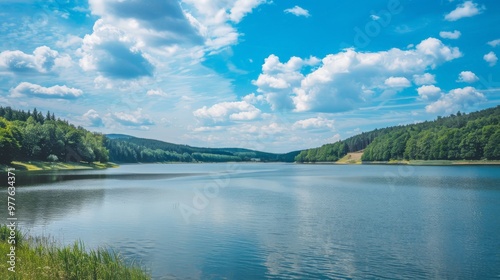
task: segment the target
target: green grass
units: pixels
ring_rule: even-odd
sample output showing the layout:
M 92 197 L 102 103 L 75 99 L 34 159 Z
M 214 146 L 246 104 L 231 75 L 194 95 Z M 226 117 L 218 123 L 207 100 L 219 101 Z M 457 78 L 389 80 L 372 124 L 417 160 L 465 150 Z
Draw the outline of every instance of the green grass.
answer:
M 86 250 L 83 242 L 76 242 L 71 246 L 57 246 L 55 242 L 51 242 L 48 238 L 32 237 L 27 237 L 16 229 L 16 261 L 15 272 L 8 271 L 9 264 L 6 262 L 8 253 L 12 245 L 7 242 L 10 231 L 5 224 L 0 227 L 0 250 L 3 260 L 0 264 L 0 279 L 38 279 L 42 280 L 65 279 L 71 280 L 90 279 L 151 279 L 151 275 L 137 264 L 126 264 L 119 254 L 102 248 L 94 250 Z

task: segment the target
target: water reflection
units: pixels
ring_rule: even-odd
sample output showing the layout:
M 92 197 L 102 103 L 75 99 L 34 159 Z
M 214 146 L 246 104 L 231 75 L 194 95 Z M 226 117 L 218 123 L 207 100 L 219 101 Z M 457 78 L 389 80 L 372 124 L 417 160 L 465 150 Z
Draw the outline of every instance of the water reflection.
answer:
M 69 243 L 81 238 L 90 246 L 110 246 L 131 259 L 139 259 L 153 270 L 156 279 L 302 279 L 393 278 L 492 278 L 499 274 L 500 253 L 500 220 L 496 217 L 500 211 L 500 168 L 484 167 L 456 168 L 416 167 L 412 174 L 387 178 L 384 173 L 398 174 L 395 166 L 314 166 L 277 164 L 243 165 L 228 175 L 229 186 L 220 189 L 217 195 L 187 223 L 181 214 L 180 203 L 191 204 L 197 190 L 214 180 L 213 174 L 228 172 L 228 165 L 213 165 L 129 166 L 122 170 L 57 174 L 47 174 L 50 182 L 19 188 L 20 218 L 36 232 L 46 232 Z M 127 176 L 126 169 L 134 173 Z

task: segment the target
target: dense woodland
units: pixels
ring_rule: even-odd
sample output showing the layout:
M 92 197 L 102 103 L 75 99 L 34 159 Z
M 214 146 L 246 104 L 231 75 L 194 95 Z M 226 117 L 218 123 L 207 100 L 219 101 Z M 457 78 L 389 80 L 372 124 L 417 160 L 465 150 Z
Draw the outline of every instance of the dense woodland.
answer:
M 110 159 L 115 162 L 131 163 L 136 162 L 202 162 L 255 161 L 261 161 L 266 162 L 275 161 L 293 162 L 295 157 L 300 151 L 283 154 L 279 154 L 267 153 L 245 149 L 233 148 L 203 148 L 174 144 L 156 140 L 131 137 L 126 135 L 109 135 L 105 145 L 110 150 Z
M 34 109 L 33 112 L 27 111 L 14 110 L 9 107 L 0 107 L 0 163 L 7 164 L 14 160 L 64 161 L 72 161 L 77 162 L 81 161 L 90 162 L 98 161 L 105 162 L 109 160 L 108 151 L 104 146 L 105 135 L 97 133 L 92 133 L 81 127 L 76 127 L 63 120 L 56 119 L 54 115 L 49 112 L 45 114 Z
M 357 135 L 336 143 L 324 145 L 319 148 L 304 150 L 296 157 L 296 161 L 305 162 L 336 161 L 348 153 L 363 150 L 362 161 L 414 160 L 479 160 L 483 159 L 494 160 L 500 160 L 500 106 L 496 107 L 468 114 L 457 113 L 446 117 L 439 117 L 435 120 L 416 124 L 379 129 Z

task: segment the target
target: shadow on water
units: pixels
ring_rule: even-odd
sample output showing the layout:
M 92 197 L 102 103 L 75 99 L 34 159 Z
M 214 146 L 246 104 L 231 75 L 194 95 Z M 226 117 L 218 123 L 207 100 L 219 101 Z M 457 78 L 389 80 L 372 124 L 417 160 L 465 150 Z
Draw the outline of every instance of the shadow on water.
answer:
M 86 208 L 96 207 L 104 202 L 105 193 L 105 189 L 86 189 L 78 190 L 73 189 L 69 190 L 36 191 L 35 195 L 31 192 L 18 192 L 16 195 L 16 200 L 21 201 L 16 209 L 16 216 L 20 217 L 23 223 L 29 225 L 44 225 L 52 221 L 60 219 L 66 216 L 70 216 L 81 211 Z M 6 220 L 6 213 L 2 213 L 0 216 L 4 216 L 2 220 Z M 5 205 L 7 204 L 5 198 Z
M 23 171 L 16 172 L 16 187 L 30 186 L 76 180 L 108 179 L 121 180 L 158 180 L 179 177 L 200 175 L 204 175 L 207 173 L 117 173 L 110 174 L 106 173 L 90 173 L 86 170 L 79 171 Z M 7 187 L 7 179 L 5 174 L 5 180 L 0 181 L 0 187 Z

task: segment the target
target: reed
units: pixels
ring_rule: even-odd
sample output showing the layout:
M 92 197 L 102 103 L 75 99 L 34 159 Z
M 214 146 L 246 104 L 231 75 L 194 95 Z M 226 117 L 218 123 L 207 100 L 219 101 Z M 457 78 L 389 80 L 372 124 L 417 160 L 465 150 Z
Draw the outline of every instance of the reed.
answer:
M 24 234 L 20 231 L 16 229 L 16 263 L 15 272 L 8 271 L 9 264 L 4 261 L 0 262 L 0 279 L 35 279 L 46 280 L 60 279 L 77 280 L 84 279 L 151 279 L 150 273 L 142 266 L 136 263 L 126 263 L 122 257 L 114 251 L 104 248 L 100 248 L 93 250 L 86 249 L 83 241 L 76 241 L 72 246 L 61 246 L 47 238 L 39 237 L 30 237 Z M 5 224 L 0 227 L 0 251 L 2 256 L 5 256 L 9 251 L 12 245 L 7 243 L 10 231 Z

